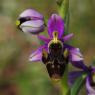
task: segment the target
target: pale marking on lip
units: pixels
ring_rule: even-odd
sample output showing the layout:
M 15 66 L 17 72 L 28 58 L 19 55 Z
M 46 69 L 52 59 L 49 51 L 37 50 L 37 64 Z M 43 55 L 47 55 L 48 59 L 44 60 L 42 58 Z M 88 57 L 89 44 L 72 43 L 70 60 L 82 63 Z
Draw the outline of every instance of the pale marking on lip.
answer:
M 58 68 L 60 68 L 60 65 L 58 65 Z
M 56 66 L 52 65 L 52 69 L 53 68 Z

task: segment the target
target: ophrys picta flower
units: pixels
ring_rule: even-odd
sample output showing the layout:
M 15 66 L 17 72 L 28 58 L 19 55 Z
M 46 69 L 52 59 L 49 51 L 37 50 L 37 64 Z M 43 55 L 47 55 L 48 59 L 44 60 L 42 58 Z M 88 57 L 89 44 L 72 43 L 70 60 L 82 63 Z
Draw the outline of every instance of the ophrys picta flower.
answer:
M 39 39 L 43 41 L 44 41 L 44 45 L 43 45 L 36 50 L 36 51 L 31 54 L 29 60 L 33 62 L 34 61 L 41 61 L 45 64 L 50 77 L 54 79 L 59 79 L 63 76 L 66 66 L 69 62 L 73 64 L 75 66 L 79 68 L 83 68 L 85 70 L 87 69 L 85 65 L 83 63 L 83 57 L 81 53 L 80 52 L 79 48 L 76 48 L 67 44 L 66 45 L 66 41 L 70 40 L 73 36 L 73 34 L 72 33 L 67 35 L 64 35 L 65 26 L 64 25 L 64 21 L 60 16 L 56 14 L 52 14 L 49 20 L 48 21 L 47 27 L 48 29 L 49 38 L 44 37 L 46 36 L 38 35 L 38 37 Z

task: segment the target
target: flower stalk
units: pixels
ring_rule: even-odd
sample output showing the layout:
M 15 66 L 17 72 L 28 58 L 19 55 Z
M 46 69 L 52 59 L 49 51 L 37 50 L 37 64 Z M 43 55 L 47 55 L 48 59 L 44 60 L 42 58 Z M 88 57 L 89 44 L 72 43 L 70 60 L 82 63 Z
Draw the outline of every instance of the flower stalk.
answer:
M 56 4 L 58 4 L 58 11 L 60 16 L 64 19 L 65 25 L 65 34 L 68 34 L 69 30 L 69 14 L 70 16 L 69 11 L 69 0 L 60 0 L 60 2 Z
M 59 0 L 59 2 L 57 1 L 58 6 L 58 10 L 59 14 L 63 19 L 65 23 L 65 35 L 68 34 L 69 30 L 69 0 Z M 62 95 L 70 95 L 70 90 L 68 84 L 68 63 L 63 77 L 61 80 L 61 85 Z
M 68 13 L 69 7 L 69 0 L 62 0 L 59 2 L 61 2 L 60 6 L 58 3 L 58 11 L 60 16 L 61 16 L 65 21 Z
M 70 95 L 70 90 L 68 84 L 68 66 L 67 64 L 66 70 L 65 70 L 63 78 L 61 80 L 61 85 L 62 95 Z

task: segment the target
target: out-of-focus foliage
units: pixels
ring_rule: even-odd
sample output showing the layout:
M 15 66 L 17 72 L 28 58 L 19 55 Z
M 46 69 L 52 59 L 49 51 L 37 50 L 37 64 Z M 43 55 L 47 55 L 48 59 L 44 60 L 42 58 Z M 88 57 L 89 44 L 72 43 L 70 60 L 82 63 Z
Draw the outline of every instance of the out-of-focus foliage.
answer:
M 40 45 L 38 40 L 36 36 L 28 35 L 27 35 L 16 29 L 15 22 L 19 14 L 24 10 L 28 8 L 33 8 L 35 9 L 47 17 L 49 17 L 51 13 L 57 12 L 57 5 L 55 1 L 56 0 L 0 0 L 0 95 L 60 95 L 59 90 L 59 88 L 53 85 L 48 75 L 44 65 L 40 62 L 41 63 L 31 63 L 28 61 L 28 57 L 30 53 L 34 50 Z M 95 11 L 94 13 L 95 7 L 95 0 L 70 0 L 70 22 L 69 31 L 74 33 L 75 35 L 71 42 L 75 47 L 79 47 L 84 55 L 85 61 L 87 64 L 90 63 L 93 58 L 95 51 Z M 81 91 L 84 92 L 84 91 L 85 90 Z

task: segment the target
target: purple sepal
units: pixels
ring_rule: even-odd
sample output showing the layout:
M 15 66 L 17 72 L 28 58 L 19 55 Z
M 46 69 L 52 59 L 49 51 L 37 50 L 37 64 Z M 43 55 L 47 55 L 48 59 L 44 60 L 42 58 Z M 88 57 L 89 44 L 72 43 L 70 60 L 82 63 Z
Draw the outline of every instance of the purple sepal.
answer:
M 36 34 L 40 34 L 39 33 L 44 31 L 45 26 L 44 23 L 44 19 L 43 15 L 42 15 L 38 12 L 32 9 L 28 9 L 26 10 L 20 14 L 20 15 L 16 23 L 16 24 L 20 30 L 21 30 L 26 33 Z
M 30 17 L 32 19 L 44 19 L 43 15 L 40 14 L 40 13 L 33 9 L 28 9 L 24 11 L 20 14 L 19 18 L 20 17 Z
M 31 20 L 29 21 L 24 22 L 20 25 L 20 29 L 21 28 L 23 32 L 28 33 L 37 34 L 44 31 L 44 22 L 41 20 Z
M 89 77 L 86 78 L 86 83 L 87 95 L 95 95 L 95 89 L 91 86 Z
M 38 61 L 42 61 L 42 51 L 44 48 L 47 52 L 47 46 L 44 45 L 42 46 L 35 51 L 31 53 L 31 55 L 29 57 L 29 61 L 33 62 Z
M 84 65 L 83 61 L 71 61 L 71 64 L 75 67 L 80 68 L 78 69 L 83 69 L 84 71 L 88 71 L 89 70 L 85 64 Z
M 80 52 L 79 48 L 72 48 L 70 51 L 70 55 L 72 56 L 70 56 L 72 61 L 82 61 L 83 59 L 83 57 L 81 53 Z
M 85 69 L 86 66 L 84 65 L 83 61 L 83 57 L 81 53 L 80 52 L 79 48 L 72 48 L 70 51 L 70 57 L 69 55 L 70 61 L 72 64 L 73 65 L 76 67 L 83 69 Z
M 52 14 L 52 15 L 48 22 L 48 33 L 52 39 L 53 35 L 54 30 L 55 31 L 58 32 L 58 37 L 61 38 L 62 38 L 64 31 L 64 22 L 62 18 L 58 15 L 56 14 Z
M 88 69 L 86 65 L 85 65 L 83 61 L 83 57 L 81 53 L 80 52 L 79 48 L 75 48 L 69 45 L 65 44 L 65 47 L 68 48 L 69 52 L 69 60 L 73 66 L 74 66 L 81 69 L 88 71 Z

